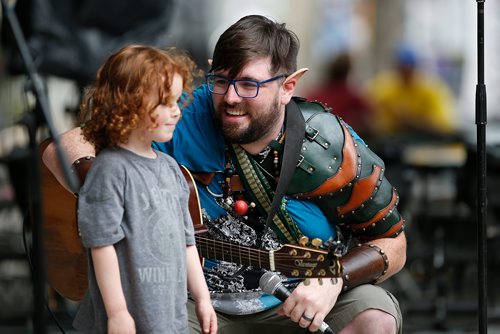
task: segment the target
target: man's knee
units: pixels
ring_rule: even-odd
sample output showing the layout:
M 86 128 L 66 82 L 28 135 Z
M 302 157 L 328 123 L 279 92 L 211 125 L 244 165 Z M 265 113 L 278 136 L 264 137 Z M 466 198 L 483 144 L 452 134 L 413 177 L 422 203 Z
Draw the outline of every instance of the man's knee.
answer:
M 380 310 L 374 309 L 371 309 L 364 311 L 355 317 L 340 333 L 343 334 L 353 333 L 394 334 L 397 332 L 397 327 L 395 318 L 391 315 L 387 313 Z

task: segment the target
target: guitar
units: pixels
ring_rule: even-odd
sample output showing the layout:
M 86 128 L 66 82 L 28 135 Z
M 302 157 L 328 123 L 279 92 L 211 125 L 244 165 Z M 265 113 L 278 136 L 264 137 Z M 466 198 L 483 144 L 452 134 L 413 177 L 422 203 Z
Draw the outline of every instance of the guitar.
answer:
M 45 260 L 45 271 L 49 285 L 63 297 L 76 301 L 82 299 L 88 288 L 87 274 L 88 270 L 87 256 L 78 234 L 77 217 L 77 197 L 66 189 L 56 178 L 43 162 L 41 162 L 41 172 L 43 207 L 43 221 L 42 230 Z M 78 168 L 73 168 L 82 181 L 85 177 L 87 172 L 90 167 L 92 156 L 87 159 L 79 159 Z M 43 153 L 52 140 L 48 139 L 40 143 L 40 152 Z M 77 167 L 74 162 L 73 166 Z
M 45 251 L 45 267 L 49 284 L 52 288 L 65 298 L 77 301 L 82 299 L 88 287 L 87 274 L 87 261 L 86 252 L 81 243 L 78 233 L 76 208 L 77 204 L 77 195 L 69 192 L 63 187 L 42 161 L 42 193 L 44 200 L 43 236 Z M 179 166 L 189 186 L 189 211 L 194 224 L 196 245 L 199 253 L 202 257 L 230 262 L 278 271 L 289 277 L 302 278 L 337 277 L 341 276 L 341 268 L 340 259 L 337 255 L 332 258 L 328 251 L 322 249 L 288 244 L 283 245 L 278 249 L 269 251 L 238 245 L 223 241 L 215 240 L 208 236 L 207 228 L 202 222 L 202 216 L 197 189 L 193 177 L 187 167 Z M 82 184 L 91 165 L 93 157 L 85 157 L 74 161 L 73 166 Z M 46 139 L 40 146 L 42 153 L 51 141 Z

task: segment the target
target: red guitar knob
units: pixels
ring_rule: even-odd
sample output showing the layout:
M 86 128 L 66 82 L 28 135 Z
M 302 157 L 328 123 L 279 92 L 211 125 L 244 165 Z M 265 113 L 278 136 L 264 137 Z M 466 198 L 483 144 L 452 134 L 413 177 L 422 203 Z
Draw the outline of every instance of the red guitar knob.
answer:
M 234 204 L 234 213 L 238 215 L 243 215 L 247 213 L 248 209 L 248 205 L 246 201 L 242 200 L 236 200 Z

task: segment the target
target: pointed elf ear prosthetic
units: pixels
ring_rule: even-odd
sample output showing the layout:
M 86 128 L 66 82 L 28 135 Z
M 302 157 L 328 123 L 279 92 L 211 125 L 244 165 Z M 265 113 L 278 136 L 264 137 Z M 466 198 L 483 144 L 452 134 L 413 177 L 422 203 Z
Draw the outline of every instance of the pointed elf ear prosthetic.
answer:
M 286 104 L 288 104 L 294 93 L 294 91 L 300 78 L 308 71 L 308 68 L 302 68 L 287 76 L 285 80 L 282 85 L 284 94 L 281 97 L 281 103 Z
M 292 81 L 297 81 L 310 69 L 306 68 L 302 68 L 287 76 L 284 82 L 284 85 Z

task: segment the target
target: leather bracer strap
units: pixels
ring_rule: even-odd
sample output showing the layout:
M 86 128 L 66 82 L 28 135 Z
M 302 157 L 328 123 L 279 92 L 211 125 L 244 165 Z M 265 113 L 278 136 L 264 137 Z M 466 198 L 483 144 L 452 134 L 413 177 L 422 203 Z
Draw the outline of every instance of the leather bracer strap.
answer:
M 357 286 L 368 283 L 373 284 L 381 277 L 386 274 L 389 265 L 389 261 L 387 256 L 383 250 L 374 244 L 358 244 L 342 257 L 342 265 L 343 291 L 346 291 Z

